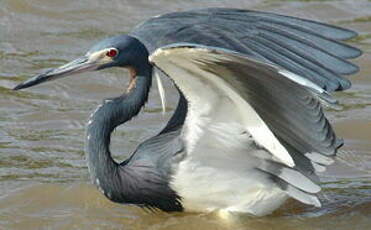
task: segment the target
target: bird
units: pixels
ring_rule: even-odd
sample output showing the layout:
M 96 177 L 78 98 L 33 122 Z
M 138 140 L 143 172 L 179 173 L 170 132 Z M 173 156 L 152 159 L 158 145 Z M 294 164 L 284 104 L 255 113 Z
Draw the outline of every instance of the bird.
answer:
M 268 12 L 245 9 L 223 8 L 203 8 L 169 13 L 153 17 L 138 25 L 129 33 L 106 38 L 96 44 L 83 56 L 62 66 L 45 71 L 16 86 L 14 90 L 24 89 L 48 81 L 80 73 L 116 67 L 128 69 L 130 78 L 128 87 L 122 95 L 104 100 L 90 117 L 87 125 L 85 150 L 91 180 L 108 199 L 117 203 L 136 205 L 140 207 L 168 212 L 220 212 L 248 214 L 259 216 L 268 215 L 281 206 L 287 199 L 292 198 L 305 204 L 322 207 L 318 195 L 321 190 L 317 174 L 333 163 L 338 150 L 344 143 L 343 139 L 337 137 L 324 112 L 325 107 L 337 109 L 341 107 L 330 93 L 349 89 L 352 83 L 344 76 L 359 72 L 359 67 L 348 61 L 361 55 L 362 50 L 344 43 L 343 41 L 356 37 L 357 33 L 351 30 L 311 20 Z M 147 101 L 152 84 L 153 76 L 157 77 L 162 103 L 165 95 L 159 75 L 165 75 L 173 82 L 179 93 L 179 101 L 170 119 L 159 133 L 139 144 L 135 151 L 124 162 L 116 162 L 112 157 L 110 149 L 111 134 L 115 128 L 137 116 Z

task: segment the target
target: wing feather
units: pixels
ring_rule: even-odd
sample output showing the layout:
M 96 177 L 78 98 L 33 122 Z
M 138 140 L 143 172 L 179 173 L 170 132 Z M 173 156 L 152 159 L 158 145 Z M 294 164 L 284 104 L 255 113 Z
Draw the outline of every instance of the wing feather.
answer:
M 144 43 L 150 52 L 160 47 L 174 43 L 184 42 L 228 49 L 253 56 L 262 61 L 268 61 L 284 68 L 303 77 L 307 78 L 328 91 L 343 90 L 350 87 L 350 82 L 341 76 L 357 72 L 359 68 L 346 60 L 347 59 L 358 57 L 362 52 L 358 49 L 345 44 L 339 41 L 354 38 L 358 34 L 346 29 L 309 20 L 269 13 L 247 10 L 220 8 L 203 9 L 166 14 L 151 19 L 134 28 L 131 35 L 136 37 Z
M 271 64 L 262 62 L 250 56 L 223 49 L 183 43 L 164 47 L 157 50 L 149 57 L 151 62 L 174 80 L 191 105 L 197 101 L 202 104 L 200 97 L 204 95 L 208 100 L 211 96 L 192 91 L 190 82 L 197 78 L 200 83 L 219 91 L 236 106 L 241 119 L 238 120 L 257 143 L 271 153 L 274 161 L 269 160 L 265 156 L 261 156 L 261 161 L 253 167 L 267 175 L 284 191 L 290 196 L 304 203 L 320 206 L 320 202 L 314 194 L 320 192 L 320 187 L 313 182 L 316 178 L 314 172 L 324 171 L 326 166 L 332 163 L 332 159 L 325 155 L 334 155 L 342 140 L 337 138 L 321 107 L 321 100 L 325 100 L 329 103 L 336 103 L 325 90 L 307 79 Z M 232 116 L 228 111 L 218 111 L 225 117 Z M 245 153 L 255 155 L 254 151 Z
M 237 95 L 247 103 L 243 106 L 249 110 L 244 110 L 246 117 L 255 117 L 251 123 L 246 123 L 249 131 L 258 142 L 284 163 L 291 166 L 288 162 L 287 151 L 274 136 L 280 138 L 299 152 L 304 153 L 316 152 L 326 155 L 334 155 L 339 145 L 340 140 L 336 136 L 323 112 L 319 98 L 324 98 L 330 103 L 336 103 L 323 89 L 306 79 L 275 66 L 235 52 L 217 48 L 200 46 L 193 44 L 174 44 L 169 46 L 159 49 L 150 56 L 150 60 L 158 67 L 168 74 L 173 79 L 177 69 L 183 69 L 200 78 L 206 77 L 211 81 L 219 80 L 223 82 L 223 87 L 227 87 L 233 91 L 235 95 L 228 95 L 232 97 Z M 265 134 L 254 131 L 251 127 L 263 127 L 266 123 L 267 128 L 258 129 Z M 276 135 L 270 137 L 271 131 Z M 178 85 L 181 90 L 183 85 Z M 269 146 L 270 142 L 274 145 Z M 244 103 L 236 103 L 241 105 Z

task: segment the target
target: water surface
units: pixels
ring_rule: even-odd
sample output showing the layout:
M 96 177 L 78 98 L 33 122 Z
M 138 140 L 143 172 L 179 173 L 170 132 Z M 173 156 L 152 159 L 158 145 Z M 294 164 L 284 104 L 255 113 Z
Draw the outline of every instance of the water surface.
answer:
M 142 0 L 61 0 L 57 1 L 43 0 L 0 0 L 0 199 L 0 229 L 206 229 L 250 229 L 254 230 L 285 229 L 345 229 L 371 229 L 371 119 L 371 2 L 366 0 L 328 1 L 293 0 L 285 1 L 271 0 L 191 1 L 171 0 L 146 1 Z M 361 36 L 349 42 L 365 51 L 364 55 L 354 61 L 363 68 L 360 73 L 352 77 L 353 86 L 350 90 L 335 94 L 344 106 L 341 111 L 327 111 L 339 135 L 345 138 L 345 149 L 360 152 L 355 158 L 352 154 L 340 154 L 339 161 L 321 176 L 325 190 L 321 196 L 323 207 L 319 209 L 306 206 L 291 200 L 271 216 L 259 218 L 241 217 L 228 222 L 220 219 L 213 214 L 180 214 L 152 213 L 135 207 L 116 204 L 107 201 L 90 183 L 83 150 L 85 126 L 88 116 L 104 98 L 120 94 L 127 85 L 127 73 L 116 69 L 76 76 L 15 93 L 9 89 L 27 78 L 48 68 L 63 64 L 84 53 L 93 44 L 104 37 L 127 32 L 137 24 L 149 17 L 163 13 L 207 6 L 222 6 L 264 10 L 319 20 L 351 28 L 360 32 Z M 153 89 L 149 101 L 142 114 L 115 132 L 113 143 L 113 150 L 116 159 L 121 160 L 128 156 L 140 142 L 159 131 L 169 117 L 177 99 L 175 91 L 167 81 L 168 111 L 163 117 L 158 93 Z

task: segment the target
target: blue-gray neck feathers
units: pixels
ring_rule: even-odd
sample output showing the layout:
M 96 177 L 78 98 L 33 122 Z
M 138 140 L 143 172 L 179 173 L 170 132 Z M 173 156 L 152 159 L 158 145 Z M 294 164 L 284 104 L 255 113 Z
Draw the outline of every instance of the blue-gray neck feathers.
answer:
M 136 73 L 134 79 L 135 85 L 126 93 L 118 97 L 104 100 L 103 104 L 99 106 L 96 111 L 92 114 L 87 130 L 87 139 L 86 150 L 89 169 L 92 181 L 102 189 L 106 196 L 111 196 L 115 189 L 119 189 L 121 179 L 117 171 L 119 164 L 114 161 L 111 155 L 109 147 L 110 145 L 111 134 L 115 128 L 129 120 L 138 114 L 148 98 L 148 94 L 151 86 L 152 78 L 152 67 L 148 62 L 148 52 L 142 44 L 134 40 L 134 44 L 125 48 L 121 52 L 123 56 L 127 56 L 123 65 L 134 69 Z M 106 40 L 91 49 L 98 49 L 106 44 L 112 44 L 112 40 L 118 39 L 116 37 Z M 135 58 L 129 58 L 130 55 Z
M 140 112 L 140 110 L 147 100 L 149 91 L 151 84 L 151 69 L 147 69 L 147 76 L 136 76 L 136 86 L 127 94 L 122 95 L 116 98 L 106 99 L 97 109 L 92 116 L 87 131 L 87 141 L 86 150 L 88 158 L 88 163 L 92 181 L 100 186 L 105 186 L 101 183 L 107 183 L 107 187 L 114 183 L 112 175 L 115 175 L 118 164 L 112 159 L 109 147 L 110 145 L 111 134 L 115 128 L 129 120 Z
M 134 84 L 127 93 L 115 98 L 105 100 L 92 115 L 87 130 L 87 137 L 86 150 L 90 174 L 92 180 L 109 199 L 115 202 L 136 204 L 141 206 L 158 208 L 167 211 L 182 211 L 182 206 L 177 195 L 168 185 L 169 177 L 160 173 L 158 169 L 151 161 L 144 163 L 131 158 L 121 163 L 116 163 L 113 159 L 109 148 L 110 144 L 111 134 L 115 128 L 129 120 L 138 114 L 147 100 L 152 80 L 152 67 L 148 61 L 148 53 L 145 47 L 136 39 L 129 39 L 132 43 L 128 49 L 128 44 L 120 50 L 122 56 L 118 58 L 116 66 L 131 67 L 136 75 L 133 79 Z M 144 153 L 150 156 L 157 155 L 149 149 Z M 168 131 L 173 129 L 179 125 L 168 125 Z M 100 46 L 106 46 L 111 43 L 104 40 Z

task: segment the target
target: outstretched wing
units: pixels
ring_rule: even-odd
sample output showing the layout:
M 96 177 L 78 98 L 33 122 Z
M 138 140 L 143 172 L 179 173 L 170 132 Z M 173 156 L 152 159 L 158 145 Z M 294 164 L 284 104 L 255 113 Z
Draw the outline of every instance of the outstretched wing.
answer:
M 150 53 L 159 47 L 175 43 L 185 42 L 228 49 L 242 53 L 261 61 L 275 64 L 291 72 L 310 80 L 327 91 L 341 90 L 349 88 L 351 83 L 342 76 L 358 72 L 358 67 L 346 60 L 361 55 L 360 50 L 340 42 L 356 36 L 355 32 L 345 29 L 313 21 L 270 13 L 236 9 L 218 8 L 208 8 L 199 10 L 171 13 L 155 17 L 139 25 L 131 32 L 132 36 L 136 37 L 145 44 Z
M 264 164 L 255 167 L 271 176 L 276 183 L 292 197 L 305 203 L 320 206 L 318 199 L 312 195 L 320 190 L 299 173 L 314 179 L 313 171 L 323 171 L 325 166 L 333 161 L 324 155 L 334 155 L 343 142 L 336 137 L 331 126 L 323 114 L 321 103 L 333 104 L 337 103 L 326 93 L 338 90 L 344 90 L 350 87 L 350 81 L 342 76 L 358 72 L 358 67 L 346 60 L 360 56 L 362 51 L 341 42 L 356 36 L 355 32 L 345 29 L 308 20 L 269 13 L 237 9 L 211 8 L 166 14 L 151 19 L 134 28 L 131 35 L 142 41 L 150 52 L 153 63 L 171 77 L 186 96 L 187 104 L 182 96 L 178 108 L 181 113 L 176 113 L 165 129 L 183 125 L 186 110 L 190 111 L 195 108 L 203 110 L 210 105 L 201 102 L 214 102 L 213 107 L 218 106 L 218 101 L 207 95 L 208 90 L 203 90 L 203 86 L 212 86 L 217 93 L 223 108 L 214 110 L 217 114 L 213 114 L 215 119 L 227 119 L 232 112 L 237 112 L 245 129 L 252 134 L 256 142 L 267 149 L 276 159 L 289 167 L 274 162 L 264 160 Z M 194 129 L 208 118 L 197 116 L 190 119 Z M 189 152 L 192 144 L 185 142 L 185 147 Z M 224 128 L 217 130 L 223 135 L 227 135 Z M 193 141 L 198 138 L 196 134 L 189 139 Z M 224 103 L 233 102 L 232 107 Z M 231 111 L 222 109 L 234 107 Z M 206 142 L 213 138 L 205 137 Z M 191 124 L 186 124 L 184 130 Z M 180 43 L 194 43 L 185 45 Z
M 230 101 L 236 109 L 242 124 L 253 137 L 255 141 L 269 151 L 276 159 L 289 166 L 293 166 L 293 158 L 291 154 L 294 150 L 311 157 L 313 161 L 321 164 L 318 156 L 309 153 L 318 153 L 326 155 L 333 155 L 341 142 L 337 139 L 321 108 L 321 101 L 330 104 L 336 103 L 325 90 L 307 79 L 276 66 L 256 60 L 255 58 L 224 49 L 202 46 L 194 44 L 174 44 L 159 49 L 150 56 L 150 61 L 171 77 L 193 107 L 201 108 L 216 106 L 219 104 L 202 104 L 203 102 L 212 101 L 211 95 L 203 94 L 200 90 L 202 86 L 211 87 L 220 95 Z M 231 116 L 230 111 L 219 111 L 222 115 L 217 116 L 227 118 Z M 195 127 L 200 122 L 194 121 Z M 285 146 L 292 148 L 288 150 Z

